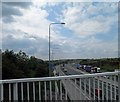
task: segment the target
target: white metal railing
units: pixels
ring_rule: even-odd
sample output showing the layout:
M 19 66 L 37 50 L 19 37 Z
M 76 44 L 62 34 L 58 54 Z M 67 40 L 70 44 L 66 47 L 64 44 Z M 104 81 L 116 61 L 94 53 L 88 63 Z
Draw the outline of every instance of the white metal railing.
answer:
M 120 72 L 107 72 L 105 73 L 87 74 L 82 75 L 78 75 L 60 76 L 53 77 L 35 78 L 30 78 L 18 79 L 4 80 L 0 80 L 1 97 L 1 101 L 6 100 L 11 100 L 9 101 L 18 100 L 41 100 L 117 100 L 119 99 L 118 88 L 118 73 Z

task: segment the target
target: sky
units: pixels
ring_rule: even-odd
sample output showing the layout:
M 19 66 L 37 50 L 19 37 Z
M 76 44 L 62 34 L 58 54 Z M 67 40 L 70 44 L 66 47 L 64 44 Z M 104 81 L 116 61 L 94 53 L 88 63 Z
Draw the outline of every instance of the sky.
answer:
M 65 22 L 65 25 L 59 24 L 55 24 L 50 26 L 51 48 L 51 57 L 53 60 L 56 59 L 72 59 L 95 58 L 118 57 L 118 3 L 116 2 L 39 2 L 35 0 L 34 1 L 28 2 L 2 2 L 1 6 L 2 8 L 2 17 L 0 17 L 0 23 L 2 27 L 2 34 L 1 38 L 2 48 L 3 51 L 7 49 L 12 50 L 16 52 L 18 52 L 21 50 L 27 53 L 28 55 L 37 57 L 38 58 L 46 60 L 48 59 L 48 45 L 49 31 L 49 27 L 50 23 L 56 23 Z

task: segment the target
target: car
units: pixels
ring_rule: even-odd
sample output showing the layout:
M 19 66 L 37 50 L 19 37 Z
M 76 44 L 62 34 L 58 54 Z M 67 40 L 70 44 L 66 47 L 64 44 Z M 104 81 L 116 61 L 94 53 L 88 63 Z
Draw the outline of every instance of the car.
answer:
M 64 69 L 66 67 L 63 66 L 60 68 Z
M 102 68 L 96 67 L 92 67 L 91 72 L 96 73 L 100 73 L 100 69 Z
M 63 71 L 66 72 L 67 72 L 67 69 L 65 67 Z
M 91 66 L 86 66 L 85 69 L 86 72 L 91 72 Z
M 102 97 L 102 89 L 98 88 L 100 89 L 96 88 L 95 90 L 95 94 L 97 97 L 99 93 L 100 97 Z

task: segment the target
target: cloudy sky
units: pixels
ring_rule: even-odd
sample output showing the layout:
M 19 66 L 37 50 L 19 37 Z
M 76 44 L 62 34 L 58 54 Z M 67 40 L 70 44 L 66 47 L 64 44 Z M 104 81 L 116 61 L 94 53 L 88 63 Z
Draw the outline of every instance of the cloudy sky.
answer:
M 38 58 L 44 59 L 48 59 L 48 33 L 49 24 L 54 22 L 58 23 L 60 22 L 64 22 L 67 24 L 63 25 L 59 24 L 53 25 L 51 27 L 51 56 L 53 59 L 76 58 L 92 58 L 113 57 L 117 57 L 118 55 L 118 3 L 116 2 L 39 2 L 35 1 L 33 2 L 2 2 L 2 20 L 0 23 L 2 23 L 2 48 L 3 50 L 8 49 L 13 50 L 17 53 L 20 49 L 21 50 L 25 52 L 29 55 L 33 55 L 37 57 Z

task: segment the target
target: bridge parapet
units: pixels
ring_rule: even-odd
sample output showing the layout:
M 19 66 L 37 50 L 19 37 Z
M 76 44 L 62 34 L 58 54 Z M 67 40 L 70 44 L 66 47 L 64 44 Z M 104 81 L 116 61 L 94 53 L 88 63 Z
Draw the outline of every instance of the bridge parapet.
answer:
M 52 77 L 34 78 L 15 79 L 7 80 L 0 80 L 1 96 L 1 101 L 8 100 L 14 101 L 15 100 L 38 100 L 119 100 L 119 96 L 118 91 L 119 88 L 118 83 L 118 73 L 120 72 L 108 72 L 104 73 L 90 74 L 77 75 L 60 76 Z M 62 75 L 62 71 L 61 74 Z

